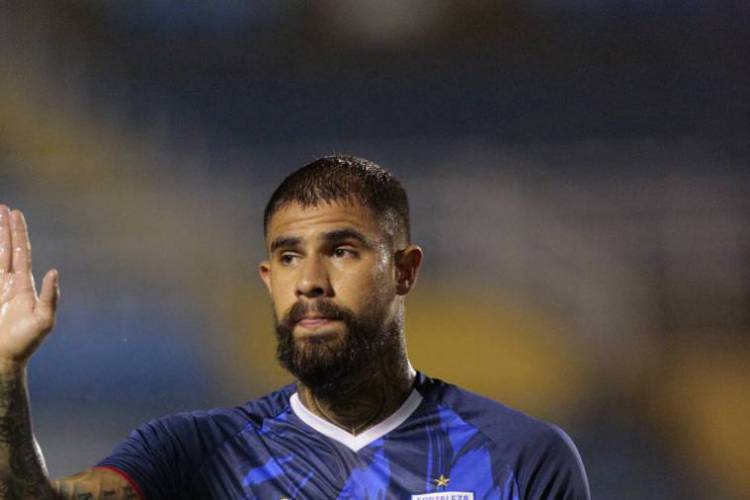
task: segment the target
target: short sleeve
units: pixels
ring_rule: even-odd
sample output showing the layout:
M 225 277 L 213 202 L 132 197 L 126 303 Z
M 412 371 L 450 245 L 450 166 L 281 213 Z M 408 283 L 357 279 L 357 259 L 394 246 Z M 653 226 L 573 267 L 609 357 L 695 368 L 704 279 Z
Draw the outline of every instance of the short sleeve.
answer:
M 182 498 L 189 487 L 191 461 L 185 447 L 190 440 L 189 433 L 190 427 L 188 421 L 179 417 L 170 417 L 149 422 L 134 430 L 127 438 L 117 445 L 110 455 L 98 463 L 97 467 L 113 468 L 123 473 L 137 485 L 147 500 L 162 500 Z
M 518 475 L 521 489 L 524 493 L 523 498 L 537 500 L 590 500 L 590 492 L 586 474 L 581 457 L 572 441 L 565 432 L 554 426 L 549 425 L 530 442 L 524 451 L 522 467 Z

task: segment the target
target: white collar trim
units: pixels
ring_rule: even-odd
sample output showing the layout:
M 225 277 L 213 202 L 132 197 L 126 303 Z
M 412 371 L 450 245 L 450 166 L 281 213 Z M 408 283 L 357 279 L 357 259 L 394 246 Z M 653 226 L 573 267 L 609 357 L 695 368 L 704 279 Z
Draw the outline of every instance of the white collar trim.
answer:
M 291 408 L 298 418 L 318 432 L 346 446 L 356 452 L 392 431 L 404 422 L 419 406 L 424 397 L 414 388 L 404 403 L 392 414 L 384 420 L 366 430 L 360 434 L 354 435 L 314 414 L 302 404 L 296 392 L 290 396 Z

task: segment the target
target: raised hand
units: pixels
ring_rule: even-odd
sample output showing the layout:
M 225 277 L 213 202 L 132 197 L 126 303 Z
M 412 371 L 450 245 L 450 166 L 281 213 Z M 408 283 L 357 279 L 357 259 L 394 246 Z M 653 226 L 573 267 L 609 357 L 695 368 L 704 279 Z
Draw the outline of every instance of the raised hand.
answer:
M 31 263 L 31 250 L 25 218 L 19 210 L 12 211 L 6 206 L 0 204 L 0 365 L 23 365 L 54 326 L 56 308 L 59 295 L 58 274 L 56 270 L 49 270 L 43 280 L 41 292 L 37 297 Z

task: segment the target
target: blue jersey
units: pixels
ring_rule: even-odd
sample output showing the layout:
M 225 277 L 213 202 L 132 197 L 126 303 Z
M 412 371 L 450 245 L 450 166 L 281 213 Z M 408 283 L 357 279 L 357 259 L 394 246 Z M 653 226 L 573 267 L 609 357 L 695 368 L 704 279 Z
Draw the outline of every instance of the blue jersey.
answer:
M 134 431 L 99 466 L 112 468 L 129 478 L 147 500 L 202 499 L 401 499 L 431 500 L 514 499 L 590 499 L 583 463 L 569 437 L 559 429 L 460 388 L 418 373 L 414 390 L 400 409 L 381 423 L 355 436 L 310 413 L 299 401 L 293 384 L 240 407 L 179 414 L 151 421 Z

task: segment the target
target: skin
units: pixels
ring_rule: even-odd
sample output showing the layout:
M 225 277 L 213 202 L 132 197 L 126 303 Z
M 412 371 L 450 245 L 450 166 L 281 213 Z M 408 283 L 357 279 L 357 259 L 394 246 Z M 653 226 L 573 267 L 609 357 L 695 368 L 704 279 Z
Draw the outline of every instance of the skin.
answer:
M 128 483 L 119 475 L 106 469 L 91 469 L 76 475 L 52 481 L 48 478 L 42 454 L 33 437 L 29 409 L 27 383 L 27 366 L 29 358 L 54 326 L 59 293 L 59 278 L 56 270 L 49 270 L 43 278 L 41 291 L 37 296 L 31 265 L 31 251 L 25 219 L 20 211 L 0 205 L 0 499 L 74 499 L 78 500 L 109 499 L 135 499 L 139 497 Z
M 260 274 L 270 293 L 277 316 L 282 317 L 296 301 L 312 301 L 324 296 L 358 314 L 374 302 L 388 320 L 403 314 L 404 298 L 414 286 L 422 257 L 421 248 L 388 236 L 367 208 L 357 204 L 332 203 L 306 208 L 293 203 L 283 207 L 272 217 L 266 241 L 270 257 L 259 265 Z M 45 274 L 40 293 L 36 292 L 31 262 L 31 250 L 25 218 L 20 211 L 0 205 L 0 499 L 77 500 L 116 500 L 141 498 L 120 474 L 104 468 L 92 468 L 75 475 L 52 480 L 48 477 L 43 458 L 32 432 L 27 384 L 27 367 L 30 357 L 54 326 L 59 294 L 59 274 L 54 268 Z M 298 385 L 301 402 L 311 411 L 355 434 L 381 421 L 402 404 L 412 387 L 415 374 L 406 356 L 403 332 L 399 332 L 403 355 L 385 359 L 374 359 L 343 383 L 336 397 L 320 398 L 309 388 Z M 295 341 L 323 341 L 348 334 L 344 323 L 310 319 L 297 324 L 293 332 Z M 331 232 L 340 235 L 334 240 L 330 239 Z M 354 232 L 362 238 L 351 238 Z
M 413 289 L 422 258 L 422 251 L 418 246 L 408 245 L 385 232 L 370 209 L 358 203 L 340 203 L 334 202 L 305 207 L 298 203 L 290 203 L 281 207 L 271 218 L 266 237 L 268 259 L 259 264 L 259 273 L 270 294 L 277 317 L 282 318 L 297 301 L 313 304 L 322 297 L 348 309 L 358 316 L 368 307 L 380 307 L 384 314 L 384 325 L 403 313 L 405 296 Z M 415 373 L 406 356 L 405 341 L 400 331 L 401 351 L 392 357 L 370 359 L 362 369 L 341 382 L 335 396 L 322 397 L 298 380 L 297 386 L 301 402 L 312 412 L 353 434 L 360 433 L 393 413 L 407 397 L 413 384 Z M 296 324 L 293 333 L 295 342 L 324 341 L 348 335 L 345 324 L 337 321 L 304 320 Z

